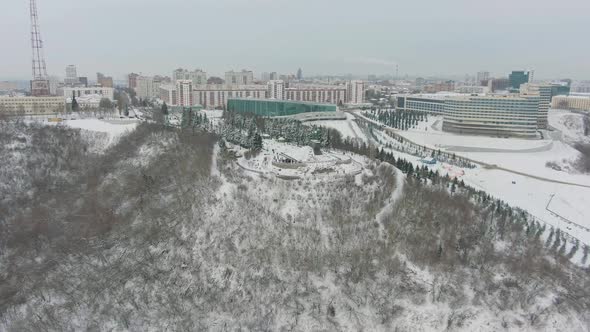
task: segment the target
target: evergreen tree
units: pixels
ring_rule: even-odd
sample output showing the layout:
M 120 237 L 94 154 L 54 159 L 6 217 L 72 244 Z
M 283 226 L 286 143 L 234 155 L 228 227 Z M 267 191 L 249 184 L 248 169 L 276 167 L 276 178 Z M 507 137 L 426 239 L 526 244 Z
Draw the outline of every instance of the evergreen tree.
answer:
M 252 148 L 255 151 L 261 151 L 263 147 L 263 143 L 261 135 L 257 132 L 258 133 L 255 133 L 253 141 Z
M 163 115 L 167 115 L 169 114 L 168 111 L 168 107 L 166 103 L 167 102 L 164 102 L 161 107 L 161 111 Z
M 75 97 L 75 95 L 73 95 L 72 99 L 71 108 L 73 112 L 78 112 L 79 110 L 79 105 Z
M 126 117 L 129 117 L 129 112 L 128 105 L 125 105 L 125 109 L 124 114 Z

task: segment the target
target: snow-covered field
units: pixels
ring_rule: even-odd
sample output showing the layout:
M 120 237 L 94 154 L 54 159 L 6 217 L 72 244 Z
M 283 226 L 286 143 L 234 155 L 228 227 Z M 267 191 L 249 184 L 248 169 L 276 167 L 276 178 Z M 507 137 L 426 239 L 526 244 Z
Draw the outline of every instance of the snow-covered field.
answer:
M 462 169 L 439 162 L 428 167 L 435 171 L 452 176 L 456 176 L 470 186 L 483 190 L 513 206 L 522 208 L 547 224 L 561 229 L 585 243 L 590 243 L 590 218 L 590 188 L 554 183 L 516 174 L 503 170 L 478 167 L 474 169 Z M 457 155 L 540 177 L 561 181 L 590 185 L 590 174 L 571 174 L 546 167 L 547 162 L 556 161 L 563 164 L 576 159 L 579 152 L 567 144 L 558 140 L 526 140 L 452 135 L 436 131 L 438 118 L 430 117 L 428 121 L 421 124 L 418 129 L 397 132 L 417 143 L 433 147 L 442 142 L 448 143 L 487 147 L 499 147 L 507 150 L 511 148 L 532 149 L 549 144 L 549 148 L 544 151 L 530 152 L 456 152 Z M 424 165 L 418 157 L 396 151 L 390 151 L 397 157 L 401 157 L 421 167 Z M 563 115 L 550 117 L 551 126 L 556 119 L 564 119 Z M 554 195 L 548 210 L 546 208 L 552 195 Z M 576 224 L 568 224 L 566 219 Z
M 551 110 L 549 113 L 549 121 L 550 125 L 561 133 L 561 138 L 566 142 L 574 143 L 581 142 L 590 143 L 590 136 L 584 136 L 583 115 L 565 110 Z
M 316 121 L 308 123 L 309 124 L 321 126 L 338 130 L 344 138 L 355 138 L 367 141 L 367 139 L 365 135 L 354 120 L 354 116 L 348 113 L 346 113 L 347 120 L 330 120 Z

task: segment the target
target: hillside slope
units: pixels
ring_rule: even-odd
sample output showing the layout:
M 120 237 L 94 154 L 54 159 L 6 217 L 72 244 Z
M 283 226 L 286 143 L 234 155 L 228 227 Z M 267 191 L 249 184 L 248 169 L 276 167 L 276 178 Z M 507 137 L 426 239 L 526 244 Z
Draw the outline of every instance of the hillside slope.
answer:
M 48 159 L 71 150 L 69 163 L 43 162 L 28 188 L 26 202 L 2 211 L 0 268 L 0 330 L 16 331 L 59 330 L 255 330 L 328 331 L 344 330 L 409 331 L 423 330 L 494 331 L 506 329 L 523 331 L 556 330 L 587 331 L 590 320 L 590 279 L 587 272 L 573 266 L 555 249 L 547 249 L 518 215 L 510 215 L 506 209 L 459 192 L 451 195 L 445 186 L 426 185 L 411 178 L 404 178 L 390 164 L 368 161 L 364 174 L 327 181 L 309 179 L 286 181 L 245 172 L 236 166 L 233 153 L 216 145 L 217 138 L 209 134 L 168 129 L 144 123 L 101 154 L 87 154 L 84 140 L 70 140 L 71 148 L 50 140 L 41 140 L 34 146 L 26 141 L 19 151 L 28 158 Z M 5 157 L 11 152 L 3 149 L 0 156 L 9 170 L 24 167 L 23 159 Z M 32 134 L 46 130 L 78 135 L 76 130 L 26 127 L 19 129 Z M 42 178 L 56 184 L 43 191 L 35 180 Z M 20 134 L 6 134 L 3 139 L 12 140 Z M 10 175 L 25 177 L 27 172 Z

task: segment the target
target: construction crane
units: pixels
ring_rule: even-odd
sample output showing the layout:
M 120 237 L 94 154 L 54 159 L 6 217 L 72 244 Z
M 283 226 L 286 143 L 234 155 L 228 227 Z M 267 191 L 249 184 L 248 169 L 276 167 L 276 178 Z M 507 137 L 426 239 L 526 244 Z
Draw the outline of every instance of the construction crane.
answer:
M 41 36 L 37 8 L 36 0 L 30 0 L 31 37 L 32 51 L 32 67 L 31 94 L 33 96 L 47 96 L 50 94 L 49 87 L 49 83 L 43 49 L 43 42 Z

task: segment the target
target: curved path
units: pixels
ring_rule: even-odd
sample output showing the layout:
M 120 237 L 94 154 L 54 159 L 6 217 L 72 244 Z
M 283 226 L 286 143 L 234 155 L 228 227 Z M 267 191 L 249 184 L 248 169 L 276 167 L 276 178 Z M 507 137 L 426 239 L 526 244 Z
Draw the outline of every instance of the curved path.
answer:
M 463 159 L 468 161 L 482 166 L 489 169 L 496 169 L 527 177 L 538 180 L 546 182 L 568 185 L 587 188 L 590 188 L 590 185 L 586 185 L 577 183 L 570 182 L 551 179 L 530 174 L 510 169 L 496 165 L 465 157 L 461 155 L 457 154 L 459 156 Z M 368 122 L 370 122 L 383 128 L 384 130 L 389 132 L 396 136 L 403 138 L 403 140 L 422 148 L 427 150 L 425 151 L 433 151 L 433 149 L 417 143 L 405 137 L 400 135 L 397 130 L 391 127 L 382 124 L 374 120 L 368 118 L 359 113 L 360 112 L 350 111 L 345 111 L 356 117 Z

